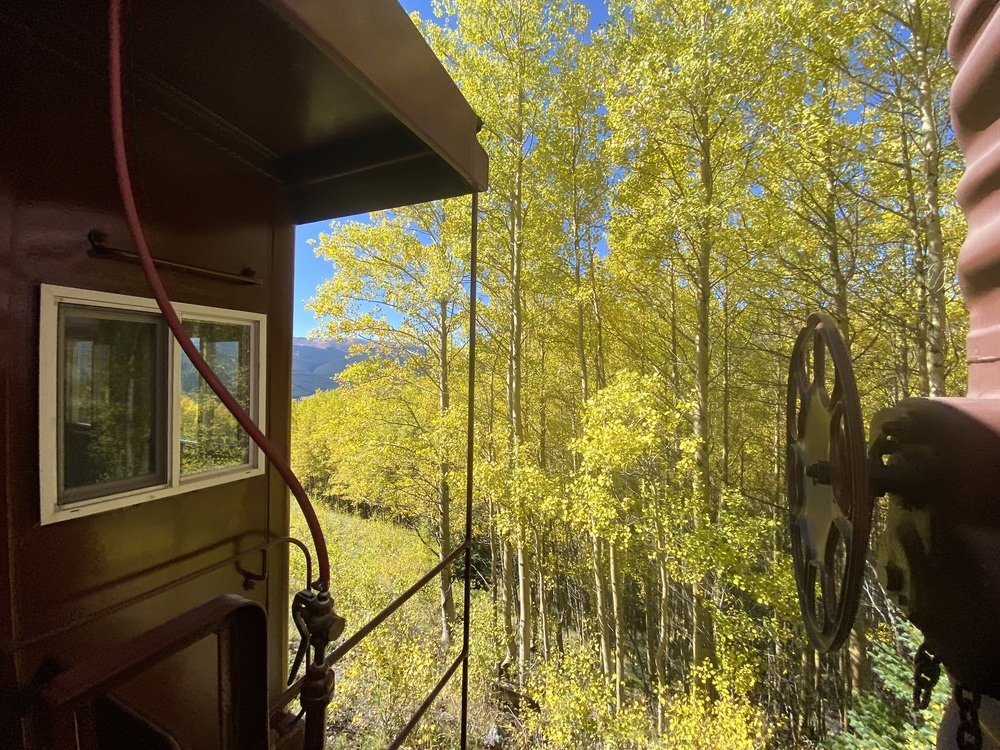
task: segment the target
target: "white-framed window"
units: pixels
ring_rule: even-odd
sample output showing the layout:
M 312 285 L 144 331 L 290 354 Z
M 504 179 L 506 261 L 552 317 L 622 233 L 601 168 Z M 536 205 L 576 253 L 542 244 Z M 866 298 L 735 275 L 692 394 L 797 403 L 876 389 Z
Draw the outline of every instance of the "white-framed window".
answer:
M 141 503 L 263 473 L 263 459 L 258 449 L 206 384 L 171 334 L 153 299 L 42 284 L 39 337 L 39 439 L 41 524 L 46 524 Z M 175 304 L 182 325 L 208 363 L 259 427 L 264 430 L 266 315 L 195 305 Z

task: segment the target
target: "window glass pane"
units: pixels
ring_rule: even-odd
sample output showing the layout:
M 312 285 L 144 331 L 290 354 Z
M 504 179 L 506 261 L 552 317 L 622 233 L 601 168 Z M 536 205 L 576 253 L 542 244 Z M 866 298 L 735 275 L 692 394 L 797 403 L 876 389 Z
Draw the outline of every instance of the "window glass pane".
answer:
M 165 414 L 166 342 L 164 326 L 156 315 L 65 305 L 59 311 L 60 342 L 57 375 L 61 392 L 58 406 L 59 504 L 65 504 L 109 494 L 166 483 L 166 423 Z
M 180 443 L 181 475 L 186 476 L 205 471 L 249 464 L 249 437 L 201 377 L 185 354 L 181 356 Z M 243 408 L 249 412 L 251 405 L 250 355 L 251 351 L 251 325 L 187 320 L 183 326 L 202 355 Z

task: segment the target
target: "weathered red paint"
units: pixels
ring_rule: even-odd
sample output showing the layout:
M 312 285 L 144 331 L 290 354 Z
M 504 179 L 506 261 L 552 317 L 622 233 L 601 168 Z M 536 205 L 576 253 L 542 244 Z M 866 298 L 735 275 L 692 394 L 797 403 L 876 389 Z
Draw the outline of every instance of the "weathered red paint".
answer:
M 958 269 L 962 290 L 970 315 L 970 332 L 968 337 L 969 397 L 988 397 L 1000 394 L 1000 96 L 1000 20 L 996 3 L 989 0 L 952 0 L 956 18 L 949 39 L 949 51 L 958 70 L 951 93 L 952 123 L 960 146 L 966 158 L 966 171 L 959 184 L 957 199 L 968 221 L 969 233 L 959 256 Z
M 877 416 L 873 430 L 886 421 L 893 421 L 899 434 L 900 452 L 890 460 L 911 465 L 921 479 L 920 488 L 893 502 L 896 514 L 881 545 L 895 544 L 896 562 L 905 561 L 904 604 L 912 621 L 920 627 L 932 652 L 941 658 L 950 675 L 968 689 L 1000 698 L 1000 503 L 996 502 L 1000 478 L 1000 95 L 1000 17 L 995 0 L 952 0 L 956 18 L 949 39 L 949 51 L 958 71 L 952 90 L 952 123 L 968 165 L 958 188 L 958 200 L 968 220 L 969 232 L 958 259 L 960 285 L 970 314 L 968 345 L 969 380 L 967 397 L 907 400 Z M 953 736 L 942 736 L 943 747 L 953 746 Z

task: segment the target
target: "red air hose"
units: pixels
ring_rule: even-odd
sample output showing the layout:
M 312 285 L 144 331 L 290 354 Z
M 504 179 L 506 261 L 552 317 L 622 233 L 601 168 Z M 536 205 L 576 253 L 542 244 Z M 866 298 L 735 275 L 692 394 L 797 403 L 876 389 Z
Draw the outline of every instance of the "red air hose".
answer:
M 307 522 L 316 552 L 319 575 L 317 581 L 307 583 L 322 591 L 328 590 L 330 578 L 329 561 L 326 542 L 315 511 L 303 487 L 286 461 L 238 403 L 205 360 L 184 330 L 156 269 L 138 214 L 128 168 L 124 132 L 121 78 L 121 0 L 110 0 L 109 17 L 110 45 L 109 55 L 111 119 L 116 171 L 129 229 L 157 304 L 175 338 L 198 372 L 279 473 L 295 498 Z

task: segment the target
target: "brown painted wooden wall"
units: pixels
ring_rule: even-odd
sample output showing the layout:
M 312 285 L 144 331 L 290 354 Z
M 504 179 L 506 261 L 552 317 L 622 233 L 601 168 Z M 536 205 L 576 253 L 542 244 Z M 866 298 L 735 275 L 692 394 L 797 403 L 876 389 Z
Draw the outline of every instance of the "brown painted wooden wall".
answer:
M 0 703 L 11 708 L 11 692 L 24 685 L 47 656 L 69 664 L 100 648 L 136 634 L 226 591 L 259 601 L 269 612 L 271 693 L 279 692 L 284 677 L 287 597 L 285 549 L 275 548 L 269 557 L 269 579 L 248 592 L 235 564 L 143 600 L 158 587 L 230 557 L 288 528 L 287 492 L 275 473 L 42 527 L 39 523 L 39 460 L 38 435 L 39 284 L 47 283 L 149 297 L 139 266 L 89 257 L 87 233 L 96 228 L 106 233 L 109 247 L 131 248 L 114 174 L 103 50 L 81 56 L 39 40 L 25 28 L 0 22 L 0 457 L 0 686 Z M 157 256 L 234 273 L 251 266 L 263 284 L 245 285 L 167 272 L 175 301 L 268 313 L 267 422 L 269 435 L 279 446 L 289 444 L 291 321 L 294 229 L 282 186 L 169 111 L 139 101 L 131 161 L 141 210 Z M 211 748 L 216 741 L 215 647 L 210 638 L 129 683 L 118 695 L 174 732 L 183 746 Z M 0 726 L 0 747 L 34 747 L 31 723 L 11 721 L 9 715 Z M 253 571 L 261 565 L 256 555 L 241 563 Z M 108 616 L 100 612 L 133 600 L 139 600 Z

